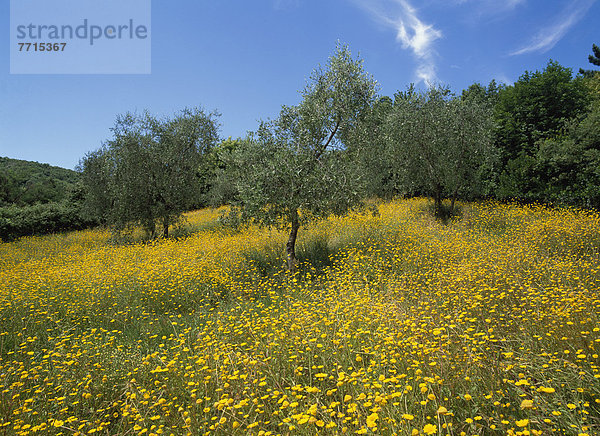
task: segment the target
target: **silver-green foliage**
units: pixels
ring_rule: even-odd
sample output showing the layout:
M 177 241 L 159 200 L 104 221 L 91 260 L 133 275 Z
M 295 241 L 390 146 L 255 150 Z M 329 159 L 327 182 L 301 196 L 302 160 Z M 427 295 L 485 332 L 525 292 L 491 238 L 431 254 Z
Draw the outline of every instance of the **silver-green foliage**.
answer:
M 184 211 L 199 205 L 203 188 L 198 178 L 198 169 L 206 155 L 218 140 L 217 113 L 206 114 L 202 109 L 186 109 L 173 118 L 159 119 L 146 112 L 142 115 L 126 114 L 117 118 L 113 131 L 113 138 L 107 141 L 102 148 L 87 155 L 80 165 L 87 190 L 88 208 L 118 230 L 130 225 L 141 224 L 153 235 L 157 221 L 162 223 L 164 236 L 168 236 L 168 226 Z
M 325 67 L 314 70 L 301 94 L 303 100 L 296 106 L 283 106 L 278 119 L 261 123 L 259 128 L 234 153 L 236 183 L 239 194 L 238 210 L 244 218 L 251 218 L 265 225 L 273 225 L 291 229 L 287 250 L 290 270 L 295 268 L 295 239 L 299 226 L 312 218 L 345 213 L 361 201 L 363 181 L 357 165 L 348 154 L 346 141 L 376 97 L 376 81 L 364 71 L 362 60 L 353 57 L 346 46 L 338 45 L 335 55 L 331 57 Z
M 410 87 L 407 91 L 396 95 L 393 109 L 387 120 L 387 150 L 394 163 L 398 188 L 406 193 L 425 193 L 435 198 L 436 214 L 440 213 L 442 199 L 446 196 L 451 196 L 454 200 L 458 194 L 481 194 L 481 182 L 486 170 L 491 170 L 497 158 L 497 152 L 492 143 L 492 115 L 490 105 L 480 99 L 466 97 L 460 98 L 454 96 L 444 87 L 432 87 L 424 92 L 416 91 L 414 87 Z

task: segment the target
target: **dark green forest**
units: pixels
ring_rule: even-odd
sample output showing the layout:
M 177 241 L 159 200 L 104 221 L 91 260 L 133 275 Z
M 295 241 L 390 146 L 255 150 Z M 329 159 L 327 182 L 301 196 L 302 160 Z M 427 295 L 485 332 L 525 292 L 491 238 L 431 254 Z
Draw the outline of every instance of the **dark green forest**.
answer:
M 81 183 L 81 174 L 75 171 L 42 163 L 0 157 L 0 239 L 5 241 L 27 235 L 35 235 L 68 230 L 80 229 L 95 225 L 99 222 L 91 216 L 85 216 L 82 210 L 83 198 L 83 187 Z
M 67 199 L 76 189 L 81 176 L 75 171 L 45 164 L 4 157 L 0 157 L 0 206 L 5 206 L 11 204 L 22 206 L 61 201 Z
M 219 114 L 199 108 L 185 109 L 169 117 L 158 117 L 149 113 L 118 115 L 112 130 L 113 136 L 81 159 L 77 171 L 0 157 L 0 240 L 10 240 L 18 237 L 102 224 L 119 231 L 141 224 L 151 237 L 168 236 L 170 228 L 185 211 L 204 206 L 231 205 L 230 222 L 250 220 L 291 229 L 288 259 L 293 267 L 295 234 L 308 220 L 360 208 L 364 199 L 415 196 L 428 196 L 434 200 L 433 213 L 439 218 L 454 214 L 456 200 L 472 201 L 485 199 L 600 209 L 600 73 L 595 69 L 598 46 L 593 45 L 588 65 L 577 74 L 551 59 L 542 70 L 524 72 L 513 85 L 474 83 L 460 93 L 440 85 L 421 90 L 412 85 L 390 96 L 380 95 L 376 80 L 368 74 L 360 58 L 353 57 L 347 46 L 339 45 L 325 67 L 315 69 L 300 92 L 302 99 L 296 106 L 283 105 L 278 118 L 265 120 L 244 138 L 219 138 Z

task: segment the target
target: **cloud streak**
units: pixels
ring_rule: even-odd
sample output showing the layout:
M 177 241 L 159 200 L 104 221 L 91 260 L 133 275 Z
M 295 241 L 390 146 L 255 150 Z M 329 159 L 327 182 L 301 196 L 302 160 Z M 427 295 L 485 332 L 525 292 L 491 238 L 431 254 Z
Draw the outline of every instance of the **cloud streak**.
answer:
M 427 84 L 431 84 L 436 81 L 435 52 L 433 48 L 433 42 L 442 37 L 442 33 L 430 24 L 426 24 L 418 17 L 417 12 L 407 0 L 353 0 L 357 5 L 371 14 L 382 25 L 393 28 L 396 32 L 396 40 L 401 43 L 402 48 L 411 50 L 417 61 L 415 75 L 418 81 L 423 81 Z
M 503 1 L 491 0 L 455 0 L 454 4 L 462 5 L 468 3 L 479 6 L 485 10 L 490 13 L 496 13 L 513 10 L 518 6 L 527 0 L 507 0 Z
M 453 5 L 468 9 L 463 19 L 467 22 L 473 24 L 479 24 L 483 18 L 486 21 L 502 18 L 509 14 L 513 13 L 516 8 L 526 3 L 526 0 L 507 0 L 503 1 L 493 0 L 454 0 Z M 442 0 L 446 2 L 440 4 L 447 6 L 449 0 Z
M 578 21 L 582 19 L 596 0 L 581 0 L 575 2 L 566 9 L 562 11 L 556 22 L 542 29 L 524 46 L 510 53 L 512 56 L 525 54 L 535 52 L 545 53 L 554 47 Z

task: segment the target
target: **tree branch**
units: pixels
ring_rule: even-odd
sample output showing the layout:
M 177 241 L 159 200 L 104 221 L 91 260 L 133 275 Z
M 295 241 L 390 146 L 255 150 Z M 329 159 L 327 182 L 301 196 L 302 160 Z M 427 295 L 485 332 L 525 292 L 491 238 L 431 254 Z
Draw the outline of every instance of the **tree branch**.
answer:
M 341 122 L 340 119 L 338 119 L 334 128 L 326 142 L 317 152 L 315 158 L 318 160 L 320 157 L 325 151 L 331 142 L 338 130 Z

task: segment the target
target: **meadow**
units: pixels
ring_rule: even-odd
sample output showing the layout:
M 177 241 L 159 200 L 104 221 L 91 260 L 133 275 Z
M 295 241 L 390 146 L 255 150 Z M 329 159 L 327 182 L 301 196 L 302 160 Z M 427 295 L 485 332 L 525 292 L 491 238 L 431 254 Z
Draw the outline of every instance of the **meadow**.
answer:
M 596 212 L 494 203 L 464 203 L 459 217 L 443 224 L 434 220 L 427 211 L 428 200 L 416 199 L 377 204 L 379 213 L 364 213 L 318 221 L 299 232 L 300 273 L 291 276 L 284 271 L 285 233 L 253 226 L 234 229 L 219 224 L 220 210 L 208 209 L 190 213 L 175 239 L 115 241 L 107 231 L 91 230 L 22 239 L 0 245 L 0 434 L 198 435 L 205 434 L 238 435 L 394 434 L 403 435 L 600 435 L 600 294 L 600 217 Z

